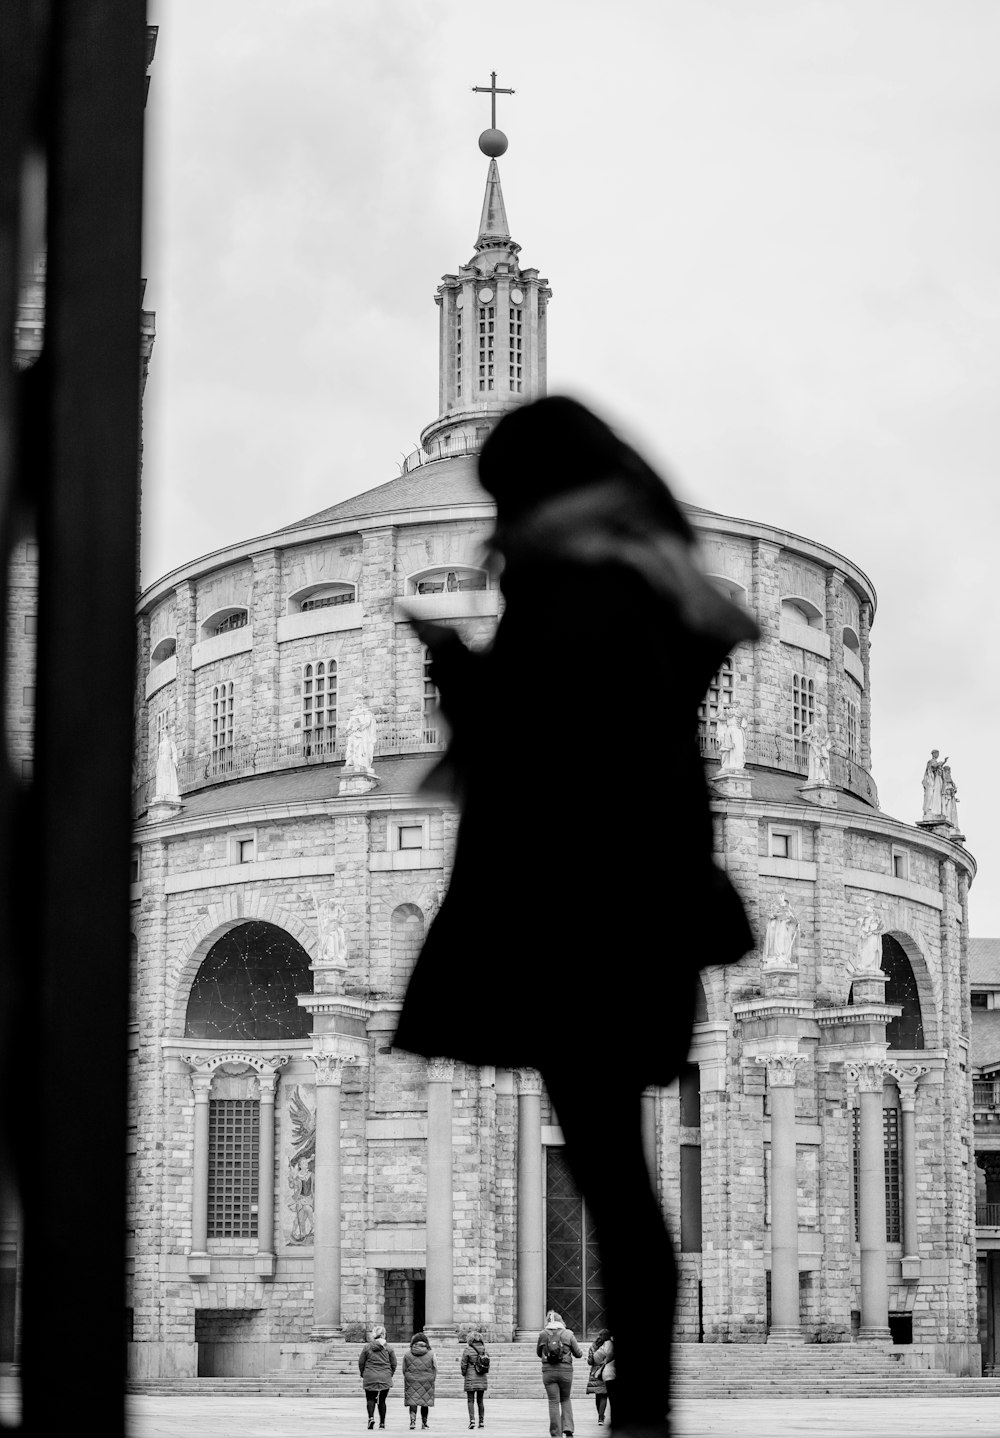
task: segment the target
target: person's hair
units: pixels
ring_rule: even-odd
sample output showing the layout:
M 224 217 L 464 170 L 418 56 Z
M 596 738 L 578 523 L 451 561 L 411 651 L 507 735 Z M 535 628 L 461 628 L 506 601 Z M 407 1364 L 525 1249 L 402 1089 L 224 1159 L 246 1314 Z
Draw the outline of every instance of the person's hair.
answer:
M 605 481 L 616 481 L 646 504 L 653 522 L 691 542 L 694 532 L 663 480 L 640 455 L 605 423 L 581 403 L 564 396 L 548 396 L 518 407 L 504 415 L 483 443 L 478 464 L 479 480 L 497 502 L 498 521 L 503 523 L 560 494 L 584 488 Z
M 411 1339 L 411 1345 L 419 1341 L 423 1341 L 429 1347 L 431 1346 L 426 1334 L 422 1331 L 415 1333 Z
M 372 1328 L 371 1333 L 372 1339 L 381 1338 L 385 1338 L 386 1334 L 386 1330 L 384 1326 L 376 1325 Z
M 603 1328 L 597 1333 L 594 1343 L 598 1346 L 602 1345 L 610 1339 L 611 1335 L 610 1330 Z
M 547 1310 L 546 1319 L 546 1324 L 553 1323 L 563 1324 L 563 1317 L 554 1309 Z

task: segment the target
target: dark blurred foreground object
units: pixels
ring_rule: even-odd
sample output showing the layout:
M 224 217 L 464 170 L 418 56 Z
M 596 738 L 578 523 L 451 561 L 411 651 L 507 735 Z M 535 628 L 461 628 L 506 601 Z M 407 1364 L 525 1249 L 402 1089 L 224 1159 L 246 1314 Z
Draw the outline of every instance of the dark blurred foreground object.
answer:
M 451 884 L 412 975 L 394 1043 L 427 1056 L 541 1070 L 562 1128 L 568 1162 L 596 1224 L 610 1329 L 618 1340 L 615 1433 L 664 1435 L 670 1370 L 654 1371 L 669 1350 L 676 1284 L 673 1255 L 643 1157 L 639 1111 L 643 1087 L 672 1082 L 688 1056 L 698 969 L 738 960 L 754 943 L 741 901 L 713 860 L 709 798 L 696 738 L 696 710 L 714 672 L 736 641 L 757 637 L 755 621 L 712 586 L 698 567 L 691 528 L 661 479 L 599 419 L 574 401 L 552 396 L 503 417 L 482 449 L 479 478 L 498 503 L 493 547 L 502 560 L 505 609 L 490 650 L 473 654 L 443 625 L 417 626 L 433 655 L 432 674 L 453 738 L 432 782 L 458 796 L 462 809 Z M 474 981 L 479 1000 L 456 1027 L 453 1004 Z
M 83 1419 L 105 1438 L 124 1434 L 124 1256 L 128 902 L 140 380 L 139 343 L 142 152 L 147 32 L 142 0 L 5 0 L 0 13 L 0 330 L 7 350 L 0 376 L 0 539 L 5 577 L 15 543 L 38 538 L 39 583 L 34 778 L 0 762 L 0 1199 L 6 1224 L 19 1214 L 23 1236 L 21 1350 L 22 1434 L 47 1435 L 77 1431 Z M 26 268 L 41 252 L 47 255 L 44 339 L 35 365 L 16 372 L 11 351 L 19 287 Z M 0 601 L 6 636 L 10 595 L 5 583 Z

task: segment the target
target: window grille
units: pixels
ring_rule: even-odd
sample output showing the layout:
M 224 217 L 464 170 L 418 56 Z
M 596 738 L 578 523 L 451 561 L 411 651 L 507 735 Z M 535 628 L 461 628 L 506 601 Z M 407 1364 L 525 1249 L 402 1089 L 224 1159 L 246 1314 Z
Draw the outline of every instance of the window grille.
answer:
M 521 308 L 511 308 L 509 322 L 509 389 L 519 393 L 522 389 L 522 320 L 523 312 Z
M 353 587 L 348 587 L 342 592 L 330 594 L 322 594 L 302 600 L 299 610 L 303 612 L 353 603 L 355 599 L 355 592 Z
M 425 648 L 423 660 L 422 732 L 424 743 L 435 743 L 438 736 L 437 727 L 438 693 L 431 677 L 432 656 L 430 650 Z
M 885 1197 L 887 1242 L 901 1243 L 901 1197 L 899 1119 L 899 1110 L 892 1108 L 883 1108 L 883 1139 L 885 1178 Z M 853 1173 L 855 1240 L 860 1242 L 860 1112 L 856 1107 L 852 1112 L 853 1142 Z
M 333 747 L 336 741 L 337 723 L 337 666 L 335 660 L 307 662 L 303 667 L 302 700 L 302 724 L 304 752 L 309 753 L 326 751 Z
M 414 587 L 417 594 L 433 594 L 447 592 L 480 591 L 488 587 L 487 574 L 482 570 L 469 569 L 461 570 L 437 571 L 417 580 Z
M 479 391 L 494 390 L 495 305 L 479 306 Z
M 846 703 L 846 723 L 848 759 L 854 762 L 859 762 L 859 707 L 856 701 L 847 698 Z
M 731 657 L 727 657 L 713 677 L 705 696 L 698 708 L 699 733 L 704 737 L 714 736 L 721 711 L 732 703 L 734 690 L 734 676 L 733 661 Z
M 209 1105 L 208 1237 L 220 1238 L 256 1238 L 258 1233 L 259 1139 L 259 1101 L 246 1099 L 211 1100 Z
M 211 758 L 213 771 L 217 772 L 231 765 L 233 758 L 234 728 L 234 681 L 224 681 L 212 687 L 212 737 Z
M 456 396 L 460 396 L 462 389 L 462 310 L 457 310 L 455 314 L 455 388 Z
M 246 626 L 248 622 L 248 612 L 244 609 L 231 614 L 214 626 L 214 634 L 219 635 Z
M 815 716 L 815 687 L 814 680 L 803 675 L 793 674 L 793 699 L 792 728 L 796 760 L 800 761 L 808 758 L 808 743 L 803 737 L 804 733 L 813 723 Z

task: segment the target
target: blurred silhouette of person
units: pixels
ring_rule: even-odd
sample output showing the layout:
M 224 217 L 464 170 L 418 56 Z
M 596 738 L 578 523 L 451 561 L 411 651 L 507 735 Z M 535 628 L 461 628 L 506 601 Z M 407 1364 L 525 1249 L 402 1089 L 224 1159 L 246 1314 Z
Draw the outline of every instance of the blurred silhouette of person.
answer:
M 506 605 L 490 647 L 473 653 L 448 626 L 414 622 L 432 657 L 431 673 L 451 735 L 446 753 L 423 787 L 456 799 L 461 811 L 451 882 L 412 973 L 394 1043 L 416 1053 L 541 1072 L 562 1129 L 567 1162 L 596 1225 L 610 1329 L 622 1333 L 643 1312 L 643 1342 L 621 1348 L 615 1386 L 614 1432 L 636 1438 L 666 1436 L 670 1351 L 676 1286 L 675 1260 L 644 1158 L 640 1114 L 643 1088 L 672 1082 L 688 1056 L 699 967 L 736 961 L 755 943 L 740 900 L 712 857 L 712 826 L 705 775 L 697 744 L 697 708 L 723 659 L 738 641 L 756 638 L 756 623 L 703 575 L 689 524 L 661 478 L 600 419 L 572 399 L 549 396 L 504 415 L 482 447 L 478 474 L 498 506 L 490 547 Z M 455 1004 L 467 990 L 470 963 L 490 978 L 490 999 L 470 1025 L 454 1022 Z M 621 746 L 622 710 L 629 714 L 627 749 Z M 593 1025 L 595 1001 L 602 1011 L 599 1039 Z M 593 1085 L 594 1061 L 601 1063 L 602 1083 Z

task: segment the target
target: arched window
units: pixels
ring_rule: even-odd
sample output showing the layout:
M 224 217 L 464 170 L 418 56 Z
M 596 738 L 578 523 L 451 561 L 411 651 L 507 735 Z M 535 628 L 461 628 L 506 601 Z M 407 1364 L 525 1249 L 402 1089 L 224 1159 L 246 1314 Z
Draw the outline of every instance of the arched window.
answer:
M 211 769 L 213 773 L 223 772 L 231 766 L 233 758 L 234 730 L 234 682 L 230 680 L 214 685 L 212 691 Z
M 176 638 L 171 635 L 160 640 L 152 651 L 150 659 L 151 668 L 174 656 L 176 652 Z
M 813 679 L 796 673 L 793 677 L 792 730 L 796 760 L 803 760 L 808 758 L 808 743 L 803 737 L 806 731 L 815 719 L 815 683 Z
M 442 567 L 427 571 L 414 577 L 412 581 L 412 592 L 419 595 L 455 592 L 484 590 L 488 588 L 488 576 L 485 570 L 468 566 L 455 566 L 450 568 Z
M 734 690 L 734 669 L 732 657 L 727 656 L 710 683 L 708 690 L 698 709 L 699 735 L 705 739 L 714 737 L 721 711 L 732 703 Z
M 329 752 L 335 745 L 337 734 L 337 665 L 335 660 L 315 660 L 303 664 L 301 716 L 304 754 Z
M 347 582 L 335 582 L 330 584 L 312 586 L 300 592 L 292 598 L 293 609 L 303 612 L 355 603 L 357 592 L 355 585 Z
M 284 930 L 270 922 L 250 921 L 231 929 L 211 947 L 197 974 L 189 996 L 184 1037 L 241 1041 L 276 1041 L 308 1037 L 312 1031 L 312 1016 L 297 1003 L 297 995 L 313 991 L 313 979 L 308 957 L 301 945 Z
M 247 608 L 239 606 L 229 606 L 211 615 L 203 624 L 202 629 L 205 638 L 210 638 L 237 629 L 248 626 L 249 614 Z
M 860 658 L 860 640 L 858 635 L 854 628 L 846 625 L 843 629 L 843 643 L 845 648 Z
M 902 1006 L 903 1014 L 887 1023 L 888 1049 L 916 1050 L 925 1047 L 918 988 L 911 964 L 903 946 L 892 936 L 887 934 L 882 936 L 882 957 L 881 968 L 888 978 L 885 990 L 885 1003 Z
M 792 596 L 781 599 L 781 617 L 795 624 L 822 629 L 823 625 L 823 612 L 811 601 L 801 596 Z

